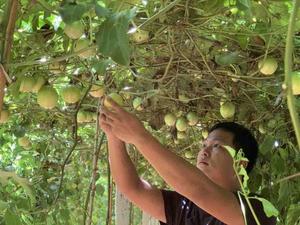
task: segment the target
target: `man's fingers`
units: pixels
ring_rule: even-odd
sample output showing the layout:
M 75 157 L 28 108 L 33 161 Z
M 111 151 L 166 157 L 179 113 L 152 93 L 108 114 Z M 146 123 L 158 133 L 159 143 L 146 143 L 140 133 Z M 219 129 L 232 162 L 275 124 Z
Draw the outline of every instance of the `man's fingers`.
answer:
M 112 120 L 118 120 L 118 114 L 117 114 L 114 112 L 110 110 L 108 110 L 105 106 L 103 107 L 102 108 L 101 113 L 103 114 L 108 118 Z
M 107 96 L 105 97 L 108 102 L 109 100 L 110 106 L 111 108 L 117 112 L 122 112 L 124 109 L 114 101 L 111 97 Z

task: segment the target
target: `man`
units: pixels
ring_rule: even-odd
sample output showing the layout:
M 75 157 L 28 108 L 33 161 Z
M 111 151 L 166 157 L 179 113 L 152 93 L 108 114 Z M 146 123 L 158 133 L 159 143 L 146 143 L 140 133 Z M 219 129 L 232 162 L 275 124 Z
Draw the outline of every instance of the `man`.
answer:
M 233 159 L 223 146 L 230 146 L 236 149 L 244 148 L 245 156 L 249 158 L 249 163 L 241 162 L 250 172 L 256 159 L 258 149 L 256 141 L 247 129 L 235 123 L 227 123 L 219 124 L 212 128 L 197 157 L 197 165 L 194 166 L 163 146 L 148 132 L 137 118 L 120 107 L 110 99 L 112 108 L 108 109 L 103 107 L 100 117 L 100 125 L 107 136 L 111 169 L 112 175 L 119 189 L 126 197 L 140 208 L 157 219 L 163 224 L 174 225 L 247 225 L 255 225 L 256 223 L 245 200 L 237 195 L 239 188 L 238 180 L 233 169 Z M 124 143 L 133 144 L 163 178 L 175 191 L 169 191 L 157 189 L 139 177 L 134 166 L 127 153 Z M 275 225 L 275 218 L 266 218 L 261 205 L 258 201 L 250 199 L 261 225 Z

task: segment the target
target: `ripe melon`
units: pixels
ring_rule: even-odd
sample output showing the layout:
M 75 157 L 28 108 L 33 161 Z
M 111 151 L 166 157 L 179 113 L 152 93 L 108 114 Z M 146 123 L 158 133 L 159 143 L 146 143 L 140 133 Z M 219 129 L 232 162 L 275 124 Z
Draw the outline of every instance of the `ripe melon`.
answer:
M 118 94 L 114 92 L 112 93 L 111 93 L 107 96 L 109 97 L 120 106 L 124 106 L 124 102 L 122 97 Z M 113 108 L 112 107 L 111 103 L 110 102 L 106 97 L 104 100 L 104 106 L 109 109 Z
M 37 101 L 40 106 L 46 109 L 50 109 L 54 108 L 57 104 L 58 100 L 58 95 L 56 91 L 53 87 L 49 86 L 43 86 L 39 91 L 37 95 Z
M 147 42 L 149 39 L 149 32 L 144 30 L 140 30 L 136 31 L 136 32 L 132 34 L 132 38 L 135 43 L 140 44 Z
M 89 93 L 90 95 L 96 98 L 102 97 L 104 95 L 105 91 L 105 90 L 104 86 L 99 85 L 95 84 L 94 86 L 93 84 Z
M 269 57 L 268 56 L 265 60 L 261 59 L 258 63 L 258 68 L 262 74 L 266 75 L 270 75 L 274 74 L 274 73 L 277 69 L 278 68 L 278 64 L 276 60 L 276 59 Z
M 31 92 L 33 90 L 35 83 L 35 81 L 33 77 L 23 77 L 21 81 L 21 82 L 19 90 L 21 92 Z
M 65 33 L 69 38 L 74 39 L 79 39 L 84 33 L 84 26 L 81 22 L 77 21 L 75 22 L 70 24 L 66 24 L 64 30 Z
M 62 90 L 62 96 L 63 100 L 67 103 L 71 103 L 69 104 L 75 103 L 79 101 L 81 96 L 80 89 L 79 87 L 75 86 L 72 85 L 67 87 Z

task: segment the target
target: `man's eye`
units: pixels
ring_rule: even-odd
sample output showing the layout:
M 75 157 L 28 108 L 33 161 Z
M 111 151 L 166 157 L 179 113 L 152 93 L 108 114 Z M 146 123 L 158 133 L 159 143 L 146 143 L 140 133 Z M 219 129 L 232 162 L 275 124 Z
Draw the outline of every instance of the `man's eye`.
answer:
M 218 148 L 222 145 L 218 144 L 214 144 L 213 146 L 214 148 Z

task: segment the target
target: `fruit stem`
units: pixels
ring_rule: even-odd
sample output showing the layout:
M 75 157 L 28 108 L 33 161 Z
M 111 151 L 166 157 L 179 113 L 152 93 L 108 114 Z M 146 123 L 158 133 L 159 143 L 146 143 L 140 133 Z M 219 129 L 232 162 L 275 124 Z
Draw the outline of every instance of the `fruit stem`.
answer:
M 292 68 L 293 44 L 293 39 L 294 35 L 295 25 L 297 14 L 298 9 L 300 5 L 300 0 L 294 0 L 294 4 L 291 15 L 289 21 L 288 31 L 287 33 L 286 44 L 285 55 L 284 64 L 285 76 L 285 80 L 284 82 L 287 88 L 286 90 L 287 92 L 287 103 L 291 118 L 292 122 L 296 135 L 298 146 L 299 149 L 300 145 L 300 124 L 295 105 L 295 97 L 293 96 L 292 85 Z

